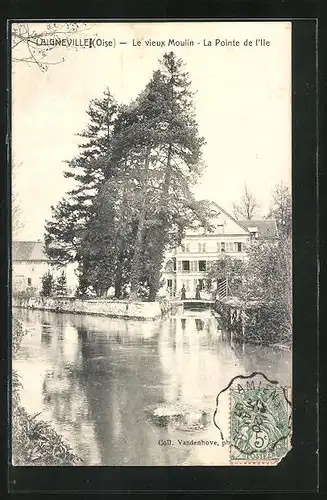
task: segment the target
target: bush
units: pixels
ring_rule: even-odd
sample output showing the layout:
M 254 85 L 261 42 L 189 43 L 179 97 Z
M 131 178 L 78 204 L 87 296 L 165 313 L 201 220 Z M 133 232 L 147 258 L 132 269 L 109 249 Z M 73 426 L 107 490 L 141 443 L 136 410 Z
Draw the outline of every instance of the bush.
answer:
M 32 287 L 29 287 L 24 290 L 13 292 L 13 297 L 19 301 L 19 302 L 23 301 L 28 300 L 31 298 L 36 297 L 38 296 L 38 292 L 36 288 Z
M 48 273 L 45 273 L 42 277 L 42 290 L 41 292 L 42 296 L 48 297 L 51 296 L 53 290 L 54 284 L 54 280 L 52 275 L 49 271 Z
M 290 237 L 284 237 L 276 241 L 261 241 L 253 242 L 249 248 L 247 261 L 238 263 L 228 257 L 224 257 L 211 268 L 208 274 L 208 288 L 213 280 L 218 280 L 228 275 L 229 293 L 235 296 L 246 304 L 253 301 L 262 304 L 256 314 L 256 319 L 254 325 L 248 325 L 246 340 L 250 341 L 268 343 L 290 343 L 292 339 L 292 246 Z M 226 321 L 228 322 L 228 313 Z
M 66 296 L 67 294 L 67 279 L 64 271 L 62 271 L 61 275 L 56 279 L 54 285 L 55 291 L 57 296 Z
M 12 438 L 12 449 L 13 465 L 18 466 L 27 466 L 31 465 L 40 466 L 64 466 L 75 465 L 82 461 L 72 451 L 69 445 L 65 443 L 61 436 L 52 428 L 50 424 L 42 420 L 38 422 L 37 418 L 39 414 L 29 415 L 25 409 L 20 405 L 13 407 L 12 429 L 13 427 Z
M 14 317 L 13 316 L 12 323 L 12 350 L 13 354 L 17 353 L 20 347 L 22 339 L 26 332 L 23 330 L 22 323 L 19 321 Z

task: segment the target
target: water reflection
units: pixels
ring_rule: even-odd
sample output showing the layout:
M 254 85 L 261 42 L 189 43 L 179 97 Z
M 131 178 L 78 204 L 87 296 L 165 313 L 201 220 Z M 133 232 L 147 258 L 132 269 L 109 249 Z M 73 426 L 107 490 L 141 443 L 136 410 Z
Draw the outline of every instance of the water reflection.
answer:
M 70 442 L 75 451 L 83 458 L 85 464 L 112 465 L 182 465 L 215 463 L 216 455 L 209 458 L 208 450 L 198 451 L 181 447 L 169 448 L 158 445 L 159 439 L 166 439 L 171 431 L 165 428 L 156 427 L 146 416 L 145 409 L 150 405 L 164 402 L 193 404 L 207 409 L 210 413 L 214 410 L 216 394 L 236 375 L 260 371 L 275 380 L 277 373 L 280 383 L 290 384 L 290 353 L 256 346 L 233 344 L 225 339 L 216 318 L 208 312 L 179 312 L 161 321 L 147 322 L 104 318 L 91 316 L 78 316 L 23 310 L 18 312 L 28 333 L 24 340 L 18 357 L 14 364 L 23 378 L 24 388 L 22 395 L 23 403 L 30 412 L 42 411 L 42 418 L 49 420 Z M 216 429 L 211 426 L 202 433 L 212 438 L 216 436 Z

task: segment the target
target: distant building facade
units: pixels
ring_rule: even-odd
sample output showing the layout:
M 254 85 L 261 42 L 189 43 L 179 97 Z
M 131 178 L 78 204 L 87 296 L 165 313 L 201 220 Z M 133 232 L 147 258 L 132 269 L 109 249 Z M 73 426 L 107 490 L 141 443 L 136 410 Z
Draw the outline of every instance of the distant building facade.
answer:
M 211 227 L 210 231 L 199 226 L 195 229 L 188 229 L 180 246 L 166 252 L 162 273 L 164 281 L 164 294 L 173 297 L 180 297 L 182 288 L 186 291 L 186 298 L 195 298 L 197 289 L 201 294 L 201 298 L 209 298 L 210 296 L 206 291 L 206 274 L 212 264 L 224 255 L 241 260 L 247 259 L 247 248 L 253 238 L 257 238 L 265 240 L 274 240 L 278 237 L 276 222 L 272 220 L 236 220 L 222 208 L 215 203 L 210 204 Z M 64 270 L 67 280 L 67 290 L 70 295 L 74 294 L 78 285 L 78 281 L 75 272 L 77 264 L 71 264 L 59 269 L 53 265 L 43 250 L 44 245 L 43 241 L 15 241 L 12 246 L 12 283 L 13 291 L 19 291 L 33 288 L 40 292 L 42 288 L 42 277 L 49 271 L 55 278 Z
M 43 241 L 14 241 L 12 244 L 12 285 L 13 291 L 22 291 L 31 288 L 35 288 L 39 293 L 42 289 L 42 278 L 47 272 L 51 272 L 55 278 L 64 270 L 67 280 L 67 287 L 74 290 L 77 285 L 77 279 L 74 272 L 74 266 L 70 265 L 60 269 L 54 267 L 49 259 L 46 255 L 43 249 L 44 245 Z
M 224 255 L 241 260 L 247 259 L 247 248 L 253 238 L 261 238 L 267 240 L 277 239 L 277 228 L 275 220 L 251 220 L 243 221 L 237 220 L 215 203 L 210 203 L 210 211 L 212 230 L 207 231 L 202 227 L 192 230 L 187 230 L 184 238 L 180 246 L 171 250 L 166 253 L 162 276 L 165 280 L 165 286 L 170 296 L 181 297 L 181 288 L 185 286 L 186 298 L 195 298 L 196 290 L 200 290 L 202 298 L 209 298 L 209 294 L 205 290 L 205 280 L 206 274 L 212 264 Z

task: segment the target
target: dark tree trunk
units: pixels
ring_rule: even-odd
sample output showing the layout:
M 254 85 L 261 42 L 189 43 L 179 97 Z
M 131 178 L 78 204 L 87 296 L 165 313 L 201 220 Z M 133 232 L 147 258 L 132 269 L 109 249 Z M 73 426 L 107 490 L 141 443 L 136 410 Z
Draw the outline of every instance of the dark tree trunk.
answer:
M 119 241 L 118 253 L 117 266 L 115 274 L 114 286 L 115 290 L 115 296 L 117 299 L 121 298 L 123 281 L 122 280 L 123 269 L 124 249 L 124 245 L 125 243 L 123 238 L 120 238 Z M 126 205 L 126 196 L 127 188 L 125 185 L 123 192 L 123 202 L 122 207 L 123 207 L 120 218 L 120 225 L 122 232 L 124 232 L 126 224 L 124 219 L 126 214 L 127 203 Z
M 131 286 L 130 297 L 132 300 L 136 300 L 139 283 L 141 275 L 142 267 L 142 263 L 143 243 L 145 224 L 147 203 L 146 202 L 147 179 L 150 160 L 150 152 L 148 149 L 145 160 L 144 176 L 142 190 L 142 198 L 141 207 L 138 226 L 136 238 L 134 254 L 132 262 L 131 271 Z
M 121 296 L 122 288 L 122 264 L 123 254 L 121 250 L 120 253 L 118 261 L 115 276 L 115 281 L 114 285 L 115 291 L 115 296 L 118 300 Z
M 121 292 L 122 284 L 119 276 L 116 275 L 115 284 L 114 289 L 115 287 L 115 298 L 119 299 L 121 296 Z
M 169 190 L 171 182 L 171 163 L 172 147 L 173 146 L 169 145 L 167 156 L 166 170 L 164 182 L 162 191 L 161 196 L 161 205 L 162 209 L 161 218 L 160 224 L 156 232 L 156 253 L 153 257 L 153 268 L 154 270 L 152 278 L 150 294 L 149 301 L 155 301 L 157 293 L 160 287 L 161 269 L 162 264 L 164 259 L 165 241 L 166 233 L 168 226 L 164 209 L 165 204 L 167 199 L 169 195 Z

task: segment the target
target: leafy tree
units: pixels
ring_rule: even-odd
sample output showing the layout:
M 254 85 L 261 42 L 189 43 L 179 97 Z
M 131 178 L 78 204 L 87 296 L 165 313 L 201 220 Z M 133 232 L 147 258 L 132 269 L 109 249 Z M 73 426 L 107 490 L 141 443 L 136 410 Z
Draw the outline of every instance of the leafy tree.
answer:
M 234 203 L 233 205 L 234 215 L 236 219 L 245 219 L 250 220 L 254 218 L 259 207 L 259 206 L 253 194 L 249 190 L 245 183 L 244 189 L 244 193 L 241 198 L 239 203 Z
M 206 285 L 208 292 L 218 288 L 219 283 L 223 280 L 227 280 L 228 284 L 228 294 L 232 296 L 239 296 L 243 294 L 244 277 L 246 266 L 244 262 L 240 260 L 231 258 L 230 256 L 224 255 L 213 263 L 207 273 L 206 280 Z
M 243 294 L 242 298 L 261 302 L 269 307 L 266 329 L 274 332 L 275 338 L 290 338 L 292 329 L 292 257 L 291 238 L 281 239 L 277 243 L 254 243 L 249 252 L 249 259 L 246 270 L 245 286 L 243 288 Z
M 214 264 L 208 272 L 208 289 L 216 282 L 228 276 L 230 294 L 246 302 L 255 301 L 263 307 L 265 318 L 261 323 L 258 335 L 261 339 L 271 342 L 290 342 L 292 333 L 292 251 L 291 230 L 292 226 L 291 213 L 291 197 L 287 188 L 280 185 L 274 189 L 272 204 L 267 218 L 275 218 L 279 232 L 278 239 L 273 241 L 269 240 L 252 240 L 248 248 L 248 255 L 246 261 L 240 262 L 225 256 Z
M 267 218 L 276 220 L 276 222 L 280 237 L 285 238 L 291 237 L 292 231 L 292 197 L 288 188 L 281 183 L 276 186 L 273 192 L 273 199 L 268 213 Z
M 292 198 L 288 188 L 281 183 L 274 188 L 272 201 L 267 218 L 276 220 L 278 231 L 278 241 L 274 243 L 263 242 L 252 244 L 249 254 L 249 260 L 247 268 L 246 297 L 254 298 L 270 306 L 267 318 L 267 329 L 274 332 L 274 338 L 286 341 L 291 339 L 292 329 L 292 214 Z
M 44 297 L 48 297 L 51 296 L 53 290 L 54 284 L 54 280 L 52 275 L 49 270 L 48 272 L 43 275 L 42 278 L 42 289 L 41 293 Z

